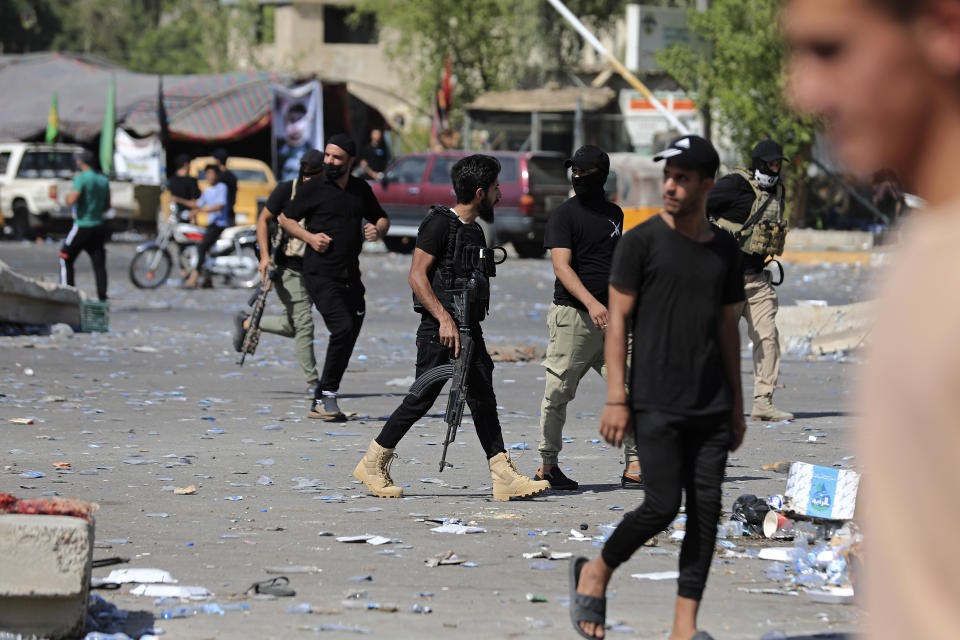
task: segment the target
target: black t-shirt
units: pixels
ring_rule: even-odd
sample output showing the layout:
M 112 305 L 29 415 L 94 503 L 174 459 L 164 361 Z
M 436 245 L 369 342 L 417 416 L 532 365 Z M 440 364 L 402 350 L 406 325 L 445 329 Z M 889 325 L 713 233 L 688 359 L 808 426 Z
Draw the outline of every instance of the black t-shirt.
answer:
M 199 198 L 201 194 L 197 179 L 191 176 L 174 175 L 168 179 L 168 189 L 171 194 L 177 197 L 189 200 L 195 200 Z M 178 213 L 188 212 L 190 208 L 181 204 L 177 204 L 178 209 Z
M 638 292 L 634 314 L 630 395 L 633 409 L 658 410 L 683 415 L 705 415 L 727 411 L 732 408 L 731 392 L 723 368 L 717 332 L 722 306 L 744 301 L 744 287 L 738 247 L 729 234 L 713 226 L 714 238 L 708 243 L 699 243 L 673 229 L 658 215 L 625 233 L 614 255 L 609 283 Z
M 706 204 L 707 216 L 716 219 L 723 218 L 739 224 L 745 223 L 749 216 L 756 197 L 754 190 L 748 182 L 739 174 L 731 173 L 719 179 L 708 194 Z M 757 254 L 743 254 L 742 259 L 744 274 L 756 274 L 763 270 L 767 257 Z
M 226 169 L 221 172 L 220 181 L 224 183 L 227 187 L 227 211 L 228 221 L 230 225 L 235 225 L 235 206 L 237 190 L 237 179 L 235 175 L 232 171 Z
M 436 270 L 440 267 L 448 252 L 449 242 L 449 234 L 451 230 L 451 219 L 446 215 L 434 214 L 423 224 L 418 233 L 415 247 L 420 249 L 436 258 L 428 270 L 427 275 L 428 280 L 432 282 Z M 483 232 L 479 225 L 475 222 L 463 225 L 462 221 L 456 223 L 462 225 L 460 243 L 464 245 L 475 245 L 486 246 Z M 439 329 L 439 322 L 425 309 L 421 314 L 422 318 L 419 334 Z M 475 327 L 479 327 L 479 321 L 471 321 L 471 331 Z M 455 275 L 463 276 L 468 274 L 459 272 L 455 267 Z M 447 308 L 448 312 L 453 315 L 455 309 Z
M 284 212 L 291 198 L 293 181 L 288 179 L 277 184 L 275 188 L 268 197 L 265 207 L 268 211 L 276 217 Z M 282 250 L 276 254 L 275 261 L 278 267 L 293 269 L 297 271 L 303 271 L 303 258 L 296 256 L 286 256 Z
M 603 305 L 608 305 L 608 286 L 611 262 L 622 231 L 623 212 L 617 205 L 604 201 L 594 209 L 584 206 L 578 197 L 574 196 L 560 205 L 550 214 L 545 231 L 544 248 L 563 248 L 572 250 L 571 266 L 589 292 Z M 586 309 L 584 305 L 564 287 L 559 278 L 555 280 L 554 304 Z
M 376 147 L 368 144 L 362 150 L 360 154 L 360 159 L 365 160 L 370 168 L 376 172 L 383 172 L 387 165 L 389 159 L 385 147 L 381 145 Z
M 359 256 L 364 240 L 362 227 L 364 220 L 374 224 L 380 219 L 387 217 L 369 186 L 364 180 L 350 176 L 344 189 L 322 176 L 318 176 L 298 186 L 296 194 L 284 212 L 287 217 L 298 221 L 305 218 L 307 230 L 312 233 L 326 233 L 332 240 L 327 252 L 319 253 L 308 246 L 304 258 L 304 272 L 342 280 L 359 277 Z

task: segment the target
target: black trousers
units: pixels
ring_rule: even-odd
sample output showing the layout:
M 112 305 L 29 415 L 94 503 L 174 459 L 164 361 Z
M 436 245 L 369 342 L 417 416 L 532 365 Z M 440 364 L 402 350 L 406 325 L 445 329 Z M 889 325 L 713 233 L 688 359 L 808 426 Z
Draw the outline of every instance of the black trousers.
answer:
M 70 286 L 75 286 L 74 262 L 81 252 L 86 251 L 89 255 L 93 264 L 98 297 L 100 301 L 107 301 L 107 277 L 105 263 L 106 258 L 105 243 L 108 231 L 106 225 L 100 225 L 92 227 L 79 227 L 75 224 L 71 229 L 59 253 L 60 265 L 61 283 Z
M 198 246 L 198 256 L 197 271 L 202 272 L 209 250 L 221 235 L 225 227 L 216 225 L 211 225 L 206 227 L 203 238 Z
M 304 272 L 304 279 L 307 291 L 321 315 L 330 334 L 324 364 L 315 396 L 318 400 L 324 391 L 337 392 L 344 374 L 348 366 L 353 349 L 360 332 L 365 315 L 364 287 L 359 276 L 343 279 L 333 279 L 314 273 Z
M 700 600 L 705 586 L 714 550 L 721 505 L 721 489 L 731 437 L 730 419 L 727 413 L 700 417 L 683 416 L 653 411 L 637 411 L 634 415 L 634 425 L 645 487 L 645 498 L 639 508 L 628 513 L 605 544 L 601 554 L 605 563 L 613 569 L 627 560 L 645 542 L 667 527 L 679 511 L 682 490 L 686 492 L 686 529 L 679 560 L 678 596 Z
M 468 388 L 467 403 L 472 415 L 476 432 L 488 460 L 505 450 L 497 410 L 497 403 L 492 383 L 493 363 L 486 349 L 481 329 L 477 324 L 471 331 L 474 341 L 473 356 L 467 381 Z M 375 440 L 384 448 L 395 448 L 414 423 L 421 419 L 431 408 L 445 386 L 442 381 L 428 388 L 419 399 L 407 394 L 401 404 L 392 414 Z M 417 333 L 417 348 L 416 377 L 420 376 L 433 367 L 449 363 L 453 356 L 453 350 L 440 344 L 438 330 L 429 325 Z

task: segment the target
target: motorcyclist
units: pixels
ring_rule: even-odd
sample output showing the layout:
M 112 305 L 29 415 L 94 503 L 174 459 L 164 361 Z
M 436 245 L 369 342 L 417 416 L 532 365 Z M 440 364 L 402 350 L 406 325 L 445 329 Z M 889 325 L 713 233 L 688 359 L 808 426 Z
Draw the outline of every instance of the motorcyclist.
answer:
M 206 230 L 202 241 L 198 246 L 198 259 L 197 264 L 184 283 L 184 288 L 197 288 L 200 272 L 203 268 L 207 253 L 228 225 L 227 213 L 228 201 L 228 191 L 227 186 L 221 179 L 221 172 L 219 166 L 215 164 L 210 164 L 205 167 L 205 177 L 210 186 L 205 189 L 198 200 L 185 202 L 190 208 L 190 222 L 196 224 L 198 213 L 208 213 Z

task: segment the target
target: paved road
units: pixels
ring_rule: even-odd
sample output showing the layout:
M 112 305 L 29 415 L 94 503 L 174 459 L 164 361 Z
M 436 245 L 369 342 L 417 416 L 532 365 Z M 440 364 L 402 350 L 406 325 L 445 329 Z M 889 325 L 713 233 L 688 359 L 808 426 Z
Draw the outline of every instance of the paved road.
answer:
M 391 475 L 405 486 L 406 499 L 390 501 L 369 497 L 349 474 L 412 377 L 416 321 L 405 280 L 409 257 L 386 254 L 363 255 L 368 317 L 345 380 L 342 407 L 362 417 L 341 425 L 306 419 L 308 404 L 290 341 L 264 334 L 258 354 L 239 369 L 229 342 L 230 315 L 244 305 L 248 292 L 234 289 L 137 291 L 125 277 L 132 246 L 112 243 L 109 248 L 111 312 L 109 334 L 0 337 L 0 418 L 4 434 L 0 490 L 31 498 L 50 492 L 99 502 L 96 557 L 128 555 L 131 566 L 167 569 L 184 585 L 202 585 L 216 594 L 216 602 L 247 601 L 250 610 L 183 620 L 158 620 L 162 607 L 122 590 L 98 593 L 130 614 L 129 633 L 155 623 L 172 638 L 285 638 L 312 635 L 320 625 L 340 624 L 370 630 L 385 637 L 573 637 L 566 607 L 567 559 L 540 566 L 521 554 L 542 549 L 595 556 L 600 543 L 568 541 L 570 528 L 592 536 L 642 500 L 642 493 L 618 488 L 621 453 L 595 440 L 604 387 L 598 376 L 587 377 L 570 409 L 563 465 L 582 485 L 577 493 L 553 493 L 529 502 L 493 502 L 488 471 L 468 417 L 448 457 L 456 467 L 437 473 L 442 405 L 413 429 L 398 448 Z M 745 446 L 731 457 L 723 493 L 726 510 L 740 493 L 782 494 L 787 476 L 760 470 L 762 464 L 785 459 L 856 468 L 851 443 L 850 393 L 857 377 L 856 365 L 846 359 L 786 360 L 777 402 L 798 415 L 792 424 L 750 425 Z M 712 568 L 700 622 L 718 638 L 756 638 L 778 628 L 792 637 L 856 631 L 864 623 L 858 607 L 815 604 L 801 596 L 760 594 L 749 590 L 779 588 L 765 577 L 766 562 L 751 558 L 718 556 Z M 657 546 L 639 551 L 611 582 L 608 617 L 623 626 L 610 637 L 662 638 L 669 632 L 675 583 L 633 579 L 630 574 L 676 569 L 678 545 L 661 535 Z M 488 342 L 546 345 L 544 318 L 553 289 L 549 261 L 510 260 L 498 270 Z M 532 473 L 537 466 L 538 414 L 544 379 L 539 363 L 498 363 L 495 376 L 506 443 L 531 447 L 515 453 L 521 470 Z M 805 267 L 783 289 L 784 298 L 821 298 L 839 302 L 863 298 L 873 275 L 846 268 L 832 273 Z M 56 278 L 56 245 L 0 244 L 0 258 L 27 275 Z M 286 567 L 297 597 L 272 600 L 243 599 L 239 594 L 276 567 Z M 432 533 L 424 518 L 456 517 L 486 529 L 486 533 L 455 535 Z M 360 601 L 397 604 L 399 613 L 349 609 L 341 601 L 359 591 Z M 325 532 L 341 535 L 375 534 L 394 540 L 382 546 L 339 543 Z M 424 560 L 449 551 L 475 566 L 426 567 Z M 81 288 L 94 290 L 89 260 L 81 256 L 76 274 Z M 315 614 L 285 613 L 285 606 L 310 602 Z M 737 541 L 737 553 L 768 546 L 745 538 Z M 318 317 L 316 348 L 322 359 L 326 336 Z M 172 487 L 197 486 L 196 496 L 173 495 Z M 7 424 L 9 417 L 36 417 L 30 426 Z M 749 353 L 742 362 L 745 387 L 751 386 Z M 414 603 L 432 607 L 430 615 L 409 613 Z M 72 472 L 54 471 L 56 461 L 70 461 Z M 546 603 L 528 602 L 529 593 L 546 596 Z M 20 477 L 26 471 L 42 471 L 43 479 Z M 297 573 L 289 567 L 316 567 L 316 573 Z

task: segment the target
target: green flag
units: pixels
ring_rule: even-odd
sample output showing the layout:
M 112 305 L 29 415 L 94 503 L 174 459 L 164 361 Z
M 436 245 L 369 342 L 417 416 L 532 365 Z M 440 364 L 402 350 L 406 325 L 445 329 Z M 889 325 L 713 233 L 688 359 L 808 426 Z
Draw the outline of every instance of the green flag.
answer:
M 56 91 L 53 91 L 52 100 L 48 118 L 45 140 L 47 144 L 53 143 L 57 138 L 59 131 L 58 102 L 58 96 Z
M 102 172 L 107 175 L 111 173 L 113 162 L 113 151 L 115 127 L 115 79 L 112 74 L 108 91 L 106 105 L 101 133 L 99 156 Z

